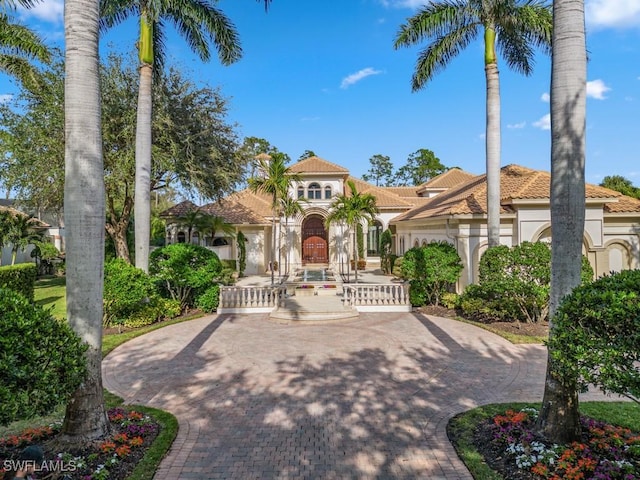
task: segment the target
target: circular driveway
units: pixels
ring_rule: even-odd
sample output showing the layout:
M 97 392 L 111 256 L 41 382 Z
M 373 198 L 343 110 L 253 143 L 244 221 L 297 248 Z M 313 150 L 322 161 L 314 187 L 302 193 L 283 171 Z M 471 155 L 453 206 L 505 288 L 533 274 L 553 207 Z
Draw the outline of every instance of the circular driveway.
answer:
M 103 361 L 104 386 L 131 404 L 144 404 L 172 412 L 179 420 L 180 429 L 177 438 L 156 474 L 155 479 L 472 479 L 447 439 L 445 428 L 450 416 L 479 405 L 505 401 L 538 401 L 542 398 L 547 350 L 541 345 L 514 345 L 495 335 L 465 323 L 413 313 L 362 313 L 358 319 L 321 324 L 277 323 L 266 315 L 230 315 L 210 316 L 169 326 L 129 341 L 112 352 Z

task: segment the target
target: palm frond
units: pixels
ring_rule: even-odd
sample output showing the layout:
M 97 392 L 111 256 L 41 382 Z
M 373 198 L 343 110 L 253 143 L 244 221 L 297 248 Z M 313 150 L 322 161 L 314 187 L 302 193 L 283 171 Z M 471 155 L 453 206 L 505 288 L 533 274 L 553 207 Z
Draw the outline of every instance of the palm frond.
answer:
M 120 24 L 130 17 L 140 17 L 140 4 L 135 0 L 100 0 L 100 32 L 105 33 L 108 29 Z
M 210 57 L 209 41 L 217 48 L 219 59 L 224 66 L 238 61 L 242 54 L 238 32 L 233 24 L 224 14 L 221 10 L 215 8 L 207 0 L 188 0 L 173 4 L 166 11 L 164 17 L 171 20 L 180 34 L 187 42 L 192 50 L 196 52 L 203 61 L 208 61 Z
M 37 60 L 44 62 L 48 62 L 50 58 L 50 53 L 39 36 L 34 32 L 25 26 L 17 23 L 12 22 L 11 18 L 5 14 L 0 14 L 0 47 L 5 53 Z
M 412 89 L 414 92 L 422 88 L 428 82 L 439 72 L 446 68 L 450 61 L 468 46 L 478 35 L 478 24 L 469 24 L 447 36 L 438 38 L 419 53 L 412 81 Z

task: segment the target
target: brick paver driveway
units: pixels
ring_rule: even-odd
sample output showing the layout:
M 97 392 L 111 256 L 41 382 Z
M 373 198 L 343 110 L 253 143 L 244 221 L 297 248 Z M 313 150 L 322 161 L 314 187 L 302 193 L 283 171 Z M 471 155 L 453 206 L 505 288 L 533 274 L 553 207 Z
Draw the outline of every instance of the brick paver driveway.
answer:
M 163 328 L 135 339 L 114 350 L 103 362 L 104 387 L 124 398 L 127 403 L 144 404 L 167 410 L 178 416 L 180 427 L 178 438 L 154 478 L 163 480 L 232 478 L 237 479 L 471 479 L 449 443 L 445 431 L 447 420 L 454 414 L 488 402 L 541 399 L 547 350 L 541 345 L 516 346 L 488 332 L 460 322 L 415 314 L 362 314 L 357 320 L 320 324 L 280 324 L 263 315 L 233 315 L 211 316 Z

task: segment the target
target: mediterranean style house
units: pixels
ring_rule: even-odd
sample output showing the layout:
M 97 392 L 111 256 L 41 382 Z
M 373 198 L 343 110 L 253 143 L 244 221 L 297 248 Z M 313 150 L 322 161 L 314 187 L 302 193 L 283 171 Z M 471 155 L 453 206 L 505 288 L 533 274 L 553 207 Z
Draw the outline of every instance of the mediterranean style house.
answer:
M 351 176 L 348 169 L 317 157 L 311 157 L 291 165 L 290 171 L 299 175 L 300 181 L 293 183 L 288 194 L 302 201 L 303 213 L 290 218 L 272 218 L 271 197 L 245 189 L 218 201 L 199 207 L 187 200 L 163 212 L 163 217 L 167 220 L 166 243 L 186 242 L 190 230 L 193 242 L 212 247 L 223 259 L 237 259 L 237 244 L 232 238 L 202 238 L 196 229 L 187 229 L 180 219 L 188 212 L 197 209 L 205 213 L 221 217 L 246 237 L 246 274 L 266 273 L 274 261 L 292 271 L 307 265 L 321 264 L 341 273 L 346 273 L 350 256 L 350 233 L 345 226 L 337 224 L 325 225 L 331 202 L 336 196 L 350 192 L 346 182 L 352 181 L 359 192 L 375 196 L 379 212 L 374 223 L 364 228 L 365 257 L 368 269 L 379 266 L 379 239 L 382 231 L 389 228 L 393 235 L 393 253 L 400 256 L 410 248 L 434 241 L 446 241 L 455 246 L 465 266 L 457 286 L 460 292 L 467 285 L 477 280 L 479 260 L 487 245 L 486 206 L 486 175 L 476 175 L 453 168 L 417 187 L 378 187 Z M 600 186 L 586 185 L 586 218 L 583 249 L 597 276 L 613 271 L 640 267 L 640 201 Z M 550 173 L 509 164 L 501 169 L 501 244 L 512 246 L 525 241 L 548 241 L 550 237 Z M 274 234 L 275 227 L 276 257 L 271 259 Z

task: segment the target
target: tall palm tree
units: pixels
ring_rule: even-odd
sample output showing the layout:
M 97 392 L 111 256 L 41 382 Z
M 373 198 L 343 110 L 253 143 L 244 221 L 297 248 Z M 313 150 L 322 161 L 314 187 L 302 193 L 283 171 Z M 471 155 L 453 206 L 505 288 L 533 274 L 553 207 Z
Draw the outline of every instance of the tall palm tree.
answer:
M 525 75 L 531 75 L 533 67 L 534 46 L 549 52 L 551 41 L 552 19 L 549 0 L 442 0 L 437 2 L 433 1 L 426 5 L 400 28 L 395 41 L 395 48 L 410 46 L 430 39 L 429 45 L 420 52 L 412 80 L 412 91 L 418 91 L 427 83 L 482 32 L 484 39 L 484 58 L 486 85 L 486 159 L 488 246 L 493 247 L 499 245 L 500 227 L 500 166 L 501 162 L 500 123 L 500 98 L 497 50 L 501 52 L 508 66 Z
M 554 25 L 551 88 L 551 129 L 552 137 L 551 160 L 551 226 L 552 236 L 551 285 L 549 310 L 550 326 L 550 336 L 555 335 L 553 317 L 563 297 L 569 294 L 581 281 L 581 258 L 585 218 L 585 142 L 586 120 L 586 83 L 587 61 L 585 33 L 584 0 L 554 0 Z M 543 402 L 537 426 L 540 433 L 555 443 L 565 443 L 579 438 L 580 430 L 577 393 L 575 379 L 562 378 L 554 368 L 551 352 L 549 354 Z
M 66 246 L 66 265 L 67 319 L 73 329 L 89 347 L 86 353 L 88 372 L 85 380 L 73 395 L 67 406 L 62 431 L 67 440 L 76 443 L 91 441 L 106 436 L 109 426 L 104 405 L 101 370 L 103 269 L 104 251 L 105 192 L 102 147 L 98 42 L 99 22 L 99 4 L 97 0 L 66 0 L 64 17 L 66 53 L 65 92 L 65 182 L 64 203 Z
M 358 225 L 373 223 L 378 210 L 376 203 L 376 198 L 371 194 L 358 192 L 356 187 L 353 181 L 348 181 L 347 184 L 350 190 L 349 194 L 343 194 L 338 196 L 331 202 L 329 214 L 325 220 L 327 227 L 334 222 L 345 222 L 349 230 L 353 229 L 353 248 L 355 260 L 355 283 L 358 283 L 358 259 L 357 236 Z
M 11 17 L 2 11 L 0 15 L 0 31 L 2 35 L 0 41 L 0 72 L 7 74 L 19 80 L 23 86 L 32 90 L 40 84 L 38 71 L 33 65 L 32 61 L 48 62 L 50 58 L 50 53 L 38 35 L 26 27 L 12 21 Z M 28 7 L 31 2 L 19 2 Z
M 299 214 L 304 214 L 304 209 L 303 204 L 307 203 L 306 199 L 299 199 L 288 195 L 280 200 L 280 213 L 284 220 L 285 226 L 284 230 L 286 251 L 285 258 L 285 275 L 289 275 L 289 259 L 290 251 L 289 230 L 288 226 L 289 218 L 292 218 Z M 280 247 L 277 251 L 281 251 Z M 279 238 L 282 239 L 282 234 Z
M 258 159 L 258 176 L 249 179 L 249 189 L 254 192 L 260 192 L 269 195 L 272 200 L 272 235 L 271 256 L 270 260 L 271 266 L 271 285 L 274 286 L 274 263 L 276 260 L 276 221 L 280 216 L 281 200 L 289 195 L 289 190 L 293 182 L 300 181 L 300 176 L 290 171 L 290 168 L 286 166 L 286 155 L 280 152 L 276 152 L 271 155 L 260 155 Z
M 194 52 L 205 62 L 211 58 L 210 44 L 216 47 L 222 65 L 228 65 L 238 60 L 242 53 L 237 33 L 232 23 L 221 11 L 213 6 L 211 0 L 158 0 L 101 0 L 102 25 L 104 29 L 113 27 L 133 15 L 139 18 L 140 24 L 139 37 L 137 42 L 140 64 L 140 74 L 136 130 L 136 153 L 135 196 L 134 214 L 135 218 L 135 265 L 148 272 L 151 212 L 150 204 L 152 91 L 154 68 L 161 70 L 164 62 L 165 52 L 165 23 L 172 23 Z M 266 8 L 270 0 L 264 0 Z

